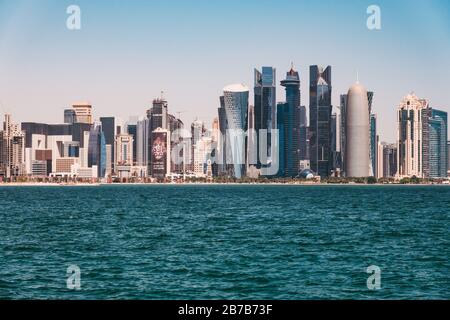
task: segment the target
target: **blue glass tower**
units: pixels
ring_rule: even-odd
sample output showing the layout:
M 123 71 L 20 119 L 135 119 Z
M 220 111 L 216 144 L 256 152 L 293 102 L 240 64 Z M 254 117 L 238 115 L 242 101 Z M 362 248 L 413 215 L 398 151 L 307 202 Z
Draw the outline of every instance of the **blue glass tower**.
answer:
M 93 125 L 89 135 L 88 158 L 88 166 L 90 167 L 97 166 L 98 172 L 98 177 L 101 178 L 105 177 L 106 169 L 106 142 L 104 133 L 103 133 L 101 124 L 98 123 Z
M 429 178 L 440 178 L 447 177 L 447 162 L 448 164 L 447 155 L 447 138 L 448 134 L 447 132 L 448 124 L 447 120 L 448 120 L 447 112 L 442 111 L 433 109 L 431 111 L 431 118 L 427 121 L 429 121 L 429 141 L 428 139 L 429 147 Z
M 276 117 L 276 69 L 271 67 L 263 67 L 261 72 L 255 69 L 254 72 L 254 121 L 257 138 L 257 155 L 258 159 L 257 164 L 258 169 L 262 166 L 268 165 L 271 160 L 271 156 L 270 152 L 271 148 L 271 130 L 275 129 L 277 120 Z M 260 134 L 261 134 L 260 130 L 267 130 L 267 140 L 268 144 L 267 149 L 267 159 L 260 159 L 260 140 L 261 142 Z
M 311 170 L 322 177 L 327 177 L 330 175 L 332 162 L 331 155 L 331 117 L 332 109 L 331 98 L 332 94 L 331 75 L 331 65 L 324 69 L 318 66 L 310 66 L 310 156 Z
M 279 131 L 279 176 L 293 177 L 298 176 L 300 160 L 300 139 L 301 133 L 300 128 L 302 122 L 300 118 L 302 114 L 300 107 L 300 80 L 299 73 L 292 68 L 287 73 L 285 80 L 281 81 L 281 85 L 286 89 L 286 103 L 281 103 L 277 105 L 277 128 Z M 306 140 L 306 136 L 304 136 L 305 142 Z

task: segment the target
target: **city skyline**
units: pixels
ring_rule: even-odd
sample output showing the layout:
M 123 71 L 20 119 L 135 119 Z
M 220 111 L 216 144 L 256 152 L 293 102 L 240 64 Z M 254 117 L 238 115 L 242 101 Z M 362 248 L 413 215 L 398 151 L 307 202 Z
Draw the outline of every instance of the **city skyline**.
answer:
M 0 113 L 10 112 L 18 122 L 33 121 L 51 123 L 62 123 L 61 112 L 76 100 L 89 100 L 95 107 L 95 118 L 102 116 L 117 116 L 127 120 L 129 116 L 144 115 L 152 100 L 163 91 L 173 113 L 188 110 L 181 118 L 186 123 L 190 123 L 196 118 L 209 123 L 217 116 L 218 98 L 224 85 L 231 83 L 244 83 L 252 89 L 253 83 L 253 69 L 269 65 L 277 70 L 277 102 L 284 102 L 284 89 L 279 83 L 292 62 L 300 73 L 302 104 L 308 106 L 309 65 L 331 65 L 333 69 L 333 110 L 339 105 L 339 98 L 355 82 L 357 73 L 367 89 L 374 92 L 373 110 L 378 116 L 378 132 L 382 141 L 392 142 L 396 140 L 396 109 L 401 98 L 413 91 L 419 96 L 428 98 L 431 106 L 450 112 L 445 69 L 449 71 L 450 41 L 441 41 L 449 36 L 449 2 L 436 0 L 420 3 L 378 1 L 382 14 L 382 30 L 370 31 L 366 26 L 368 1 L 335 5 L 329 1 L 319 4 L 263 1 L 266 6 L 256 6 L 253 1 L 243 4 L 231 1 L 229 7 L 202 1 L 196 1 L 195 11 L 191 6 L 192 2 L 154 2 L 150 4 L 126 5 L 115 1 L 103 6 L 98 2 L 76 1 L 82 11 L 82 30 L 68 31 L 65 25 L 69 1 L 33 3 L 29 1 L 0 1 L 0 87 Z M 240 50 L 234 51 L 224 45 L 225 37 L 231 37 Z M 266 32 L 261 34 L 254 26 L 255 19 L 264 20 Z M 315 18 L 320 15 L 320 29 L 313 29 Z M 421 19 L 424 12 L 435 19 Z M 311 30 L 317 30 L 317 36 L 313 38 Z M 177 21 L 178 25 L 172 27 L 170 21 Z M 410 43 L 415 43 L 415 49 L 411 49 Z M 233 5 L 240 9 L 233 12 Z M 313 40 L 314 46 L 306 45 Z

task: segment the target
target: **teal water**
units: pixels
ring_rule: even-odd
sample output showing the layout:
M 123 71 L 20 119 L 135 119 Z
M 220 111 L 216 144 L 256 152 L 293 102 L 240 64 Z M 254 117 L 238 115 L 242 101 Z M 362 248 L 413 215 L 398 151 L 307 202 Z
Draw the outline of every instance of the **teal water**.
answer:
M 44 299 L 450 299 L 450 285 L 450 187 L 440 186 L 216 186 L 130 186 L 71 187 L 0 187 L 0 298 L 25 299 L 33 298 Z M 66 268 L 74 263 L 81 268 L 81 291 L 68 290 Z M 366 267 L 377 264 L 381 269 L 381 290 L 368 291 Z

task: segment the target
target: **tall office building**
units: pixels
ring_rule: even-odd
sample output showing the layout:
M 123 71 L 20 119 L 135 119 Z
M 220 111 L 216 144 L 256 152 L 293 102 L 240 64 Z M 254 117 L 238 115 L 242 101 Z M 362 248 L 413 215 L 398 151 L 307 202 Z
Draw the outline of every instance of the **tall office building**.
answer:
M 226 118 L 227 128 L 227 147 L 230 153 L 230 157 L 233 173 L 236 178 L 240 178 L 245 175 L 246 161 L 246 140 L 245 136 L 248 128 L 248 108 L 249 90 L 247 86 L 240 84 L 234 84 L 228 86 L 223 89 L 223 100 Z
M 19 125 L 13 123 L 9 114 L 4 115 L 3 129 L 0 133 L 0 176 L 8 178 L 25 174 L 25 133 L 21 130 Z
M 170 152 L 170 132 L 166 129 L 158 128 L 152 132 L 152 136 L 151 141 L 152 141 L 151 154 L 151 161 L 150 172 L 151 176 L 159 180 L 163 180 L 171 171 Z
M 89 134 L 88 157 L 88 167 L 92 168 L 95 167 L 98 169 L 97 175 L 100 179 L 101 178 L 105 177 L 106 171 L 106 145 L 105 136 L 103 132 L 101 123 L 94 123 L 91 129 Z
M 203 138 L 207 131 L 204 123 L 197 119 L 191 123 L 191 127 L 190 131 L 191 133 L 190 138 L 191 136 L 191 148 L 190 152 L 191 156 L 190 163 L 187 163 L 187 169 L 190 171 L 194 172 L 195 163 L 198 159 L 195 159 L 196 154 L 195 153 L 197 143 Z
M 116 159 L 115 142 L 116 136 L 122 133 L 122 125 L 120 119 L 110 116 L 112 117 L 100 117 L 101 127 L 104 134 L 105 140 L 105 144 L 110 147 L 107 148 L 108 152 L 112 152 L 106 156 L 112 160 L 110 164 L 108 160 L 107 169 L 108 172 L 114 173 L 114 164 L 116 163 Z
M 72 107 L 75 113 L 75 121 L 73 122 L 89 124 L 93 124 L 92 107 L 91 103 L 85 102 L 79 102 L 73 104 Z M 66 112 L 65 115 L 66 117 Z
M 340 152 L 341 160 L 340 158 L 341 166 L 341 174 L 345 176 L 346 169 L 345 165 L 346 141 L 346 116 L 347 98 L 347 94 L 343 94 L 341 95 L 340 96 L 340 122 L 341 120 L 340 129 Z
M 147 112 L 147 116 L 150 121 L 150 128 L 152 132 L 158 128 L 169 130 L 168 111 L 168 103 L 165 99 L 161 97 L 153 100 L 153 104 L 151 108 Z
M 169 130 L 171 134 L 171 153 L 183 142 L 184 136 L 183 138 L 184 133 L 180 130 L 184 128 L 184 124 L 182 120 L 168 113 L 168 120 Z M 171 161 L 171 172 L 178 173 L 183 173 L 185 168 L 184 163 L 178 163 L 175 161 Z M 179 155 L 184 159 L 183 149 Z
M 332 151 L 331 158 L 331 169 L 334 176 L 341 176 L 341 164 L 340 141 L 340 117 L 337 113 L 333 113 L 331 119 L 330 132 L 331 130 L 331 153 Z
M 401 178 L 415 176 L 420 178 L 424 177 L 423 167 L 423 158 L 427 159 L 429 155 L 424 155 L 423 145 L 428 143 L 422 139 L 428 135 L 422 131 L 424 130 L 428 130 L 428 126 L 424 124 L 422 115 L 424 114 L 429 107 L 428 101 L 424 99 L 420 99 L 414 94 L 410 94 L 403 98 L 397 110 L 397 135 L 398 139 L 397 158 L 397 175 Z
M 300 118 L 302 114 L 302 110 L 300 108 L 301 101 L 300 88 L 300 80 L 299 73 L 292 68 L 286 73 L 286 79 L 281 81 L 281 86 L 285 87 L 286 95 L 286 103 L 281 103 L 277 105 L 277 128 L 279 131 L 279 142 L 280 146 L 279 155 L 279 171 L 278 175 L 282 176 L 293 177 L 297 176 L 299 172 L 300 158 L 300 126 L 302 122 Z
M 76 113 L 74 109 L 67 109 L 65 110 L 64 111 L 64 123 L 67 124 L 72 124 L 77 122 L 76 115 Z
M 132 135 L 128 134 L 117 134 L 115 141 L 115 160 L 116 158 L 115 166 L 133 166 L 134 162 L 133 161 L 133 147 L 134 139 Z
M 422 111 L 423 131 L 424 136 L 422 140 L 423 142 L 423 173 L 425 178 L 442 178 L 447 177 L 447 131 L 448 129 L 447 112 L 442 111 L 430 108 L 429 108 Z
M 149 166 L 150 161 L 149 160 L 150 152 L 149 148 L 151 141 L 150 120 L 147 118 L 138 120 L 137 124 L 136 143 L 136 157 L 138 166 Z
M 378 168 L 377 163 L 378 145 L 377 124 L 377 115 L 373 113 L 369 115 L 370 121 L 370 176 L 378 177 L 377 176 L 377 170 Z M 369 106 L 369 110 L 371 109 Z
M 447 174 L 449 178 L 450 176 L 450 141 L 448 141 L 447 144 Z
M 369 115 L 368 98 L 366 89 L 360 84 L 356 83 L 349 89 L 347 97 L 346 116 L 346 152 L 345 156 L 346 166 L 346 175 L 349 177 L 367 177 L 370 173 L 370 138 Z
M 271 135 L 272 129 L 276 129 L 276 124 L 277 120 L 276 115 L 276 69 L 271 67 L 262 67 L 262 73 L 256 69 L 254 71 L 254 113 L 255 129 L 257 137 L 257 154 L 258 160 L 257 167 L 269 165 L 271 160 L 270 148 L 271 144 Z M 259 130 L 266 130 L 267 134 L 267 139 L 263 139 L 268 142 L 267 151 L 267 156 L 260 157 L 261 137 L 262 132 Z
M 377 132 L 377 115 L 372 113 L 373 109 L 373 101 L 374 93 L 368 90 L 367 94 L 369 115 L 370 130 L 370 175 L 376 176 L 376 169 L 378 166 L 376 162 L 378 158 L 377 153 L 377 142 L 378 137 Z M 347 94 L 341 94 L 340 97 L 340 137 L 338 143 L 340 143 L 340 153 L 341 171 L 344 176 L 346 172 L 346 163 L 345 159 L 346 149 L 346 114 L 347 102 L 348 98 Z
M 384 158 L 384 147 L 383 143 L 380 143 L 379 138 L 378 136 L 377 138 L 377 154 L 376 165 L 377 165 L 375 178 L 378 179 L 383 178 L 384 174 L 384 166 L 383 162 Z
M 131 136 L 133 137 L 133 165 L 137 165 L 137 124 L 135 121 L 133 124 L 129 123 L 128 125 L 127 123 L 127 133 Z
M 332 108 L 331 99 L 332 95 L 331 74 L 331 65 L 325 69 L 317 66 L 310 66 L 310 73 L 310 154 L 311 170 L 322 177 L 326 177 L 330 175 L 331 167 L 331 118 Z
M 218 117 L 219 123 L 220 139 L 218 147 L 218 153 L 217 157 L 218 167 L 218 175 L 229 175 L 227 163 L 227 149 L 230 145 L 227 145 L 227 136 L 226 132 L 228 127 L 228 123 L 226 113 L 224 96 L 220 96 L 220 106 L 218 109 Z
M 309 160 L 308 151 L 308 131 L 307 116 L 306 107 L 304 106 L 299 106 L 297 109 L 298 114 L 298 118 L 300 122 L 299 125 L 299 159 L 302 160 Z
M 381 143 L 382 148 L 380 150 L 382 159 L 381 161 L 382 165 L 380 168 L 379 177 L 392 178 L 396 176 L 397 170 L 397 144 L 393 144 Z

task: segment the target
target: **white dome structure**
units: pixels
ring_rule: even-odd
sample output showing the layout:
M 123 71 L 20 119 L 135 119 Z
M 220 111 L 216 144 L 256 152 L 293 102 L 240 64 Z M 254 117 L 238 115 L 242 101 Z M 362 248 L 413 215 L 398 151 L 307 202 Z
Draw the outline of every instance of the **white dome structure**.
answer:
M 346 177 L 366 177 L 370 175 L 370 136 L 369 113 L 367 90 L 358 81 L 349 89 L 348 93 L 346 115 L 346 152 L 345 156 L 346 162 Z

